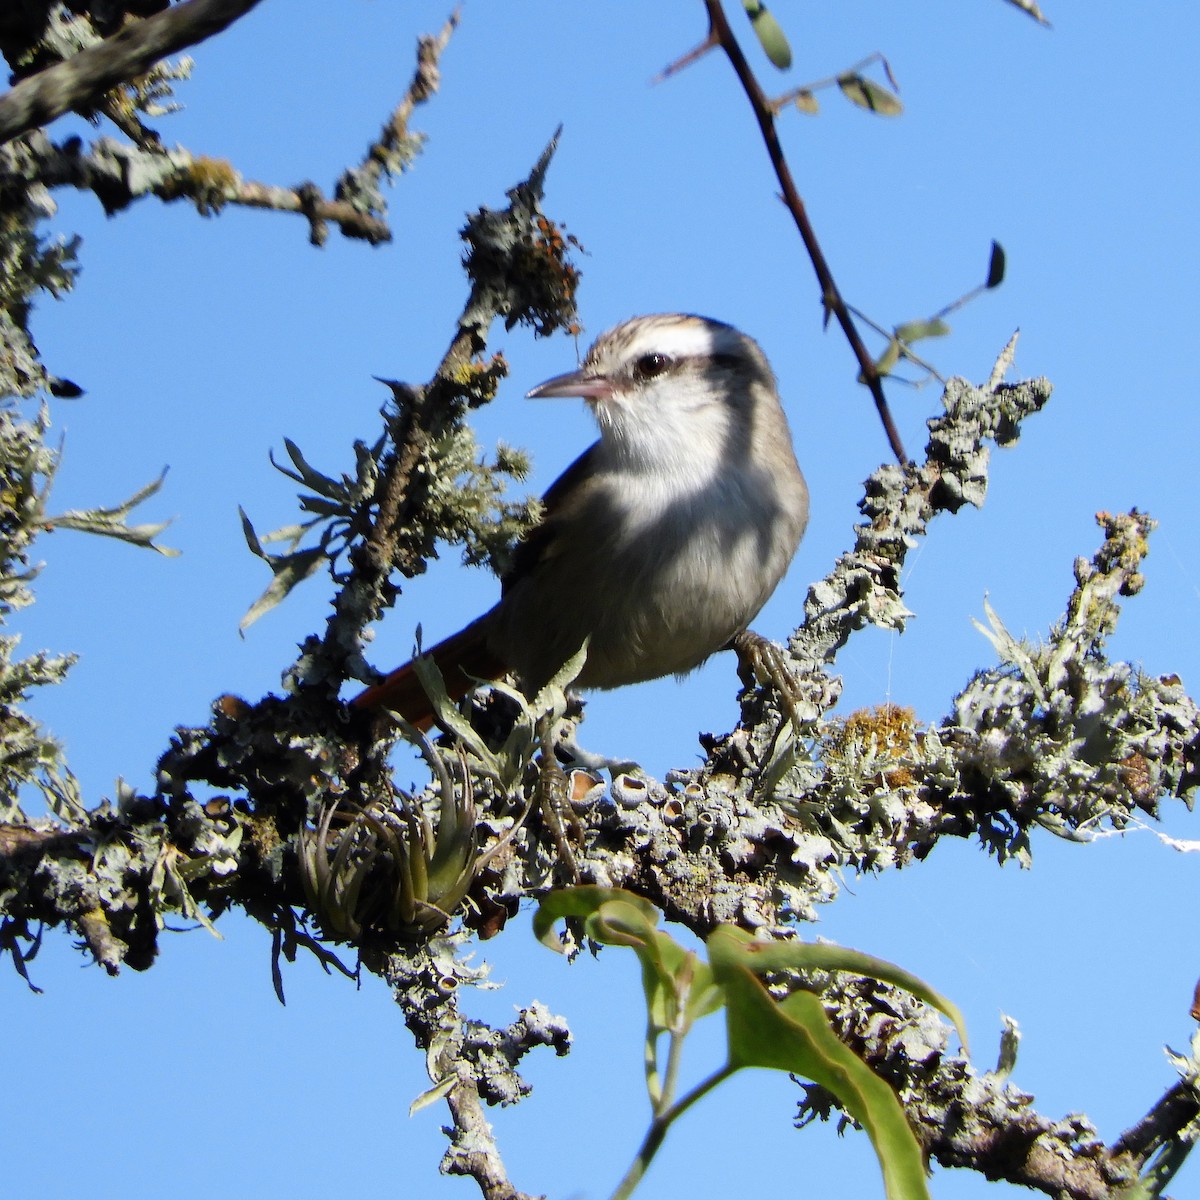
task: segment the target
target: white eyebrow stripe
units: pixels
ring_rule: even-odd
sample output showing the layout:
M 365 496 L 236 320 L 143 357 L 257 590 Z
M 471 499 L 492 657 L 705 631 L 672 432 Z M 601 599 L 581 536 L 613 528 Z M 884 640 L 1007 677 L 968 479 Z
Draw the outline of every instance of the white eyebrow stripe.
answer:
M 723 356 L 741 358 L 745 357 L 743 339 L 734 330 L 714 322 L 690 317 L 673 317 L 669 320 L 662 318 L 650 318 L 618 328 L 598 340 L 589 359 L 594 365 L 612 370 L 623 364 L 631 364 L 648 354 L 660 354 L 675 360 L 705 360 Z

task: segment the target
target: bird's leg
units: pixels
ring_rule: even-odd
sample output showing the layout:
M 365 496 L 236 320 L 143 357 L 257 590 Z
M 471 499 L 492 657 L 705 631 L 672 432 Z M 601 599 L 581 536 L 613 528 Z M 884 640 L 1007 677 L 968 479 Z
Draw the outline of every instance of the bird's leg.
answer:
M 736 635 L 729 644 L 738 657 L 738 676 L 747 689 L 757 680 L 775 688 L 798 737 L 807 723 L 803 715 L 803 710 L 809 697 L 794 672 L 783 647 L 748 629 Z

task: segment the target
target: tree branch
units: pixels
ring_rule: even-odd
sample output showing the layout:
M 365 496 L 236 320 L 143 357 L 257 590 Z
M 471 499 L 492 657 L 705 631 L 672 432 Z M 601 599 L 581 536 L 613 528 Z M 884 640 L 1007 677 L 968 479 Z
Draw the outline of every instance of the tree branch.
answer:
M 1200 1100 L 1191 1086 L 1182 1082 L 1171 1088 L 1139 1126 L 1156 1125 L 1155 1139 L 1134 1147 L 1126 1135 L 1108 1148 L 1085 1117 L 1075 1114 L 1056 1119 L 1040 1115 L 1033 1107 L 1034 1097 L 1007 1082 L 1008 1071 L 979 1073 L 963 1056 L 947 1053 L 951 1030 L 939 1015 L 904 992 L 877 981 L 840 976 L 807 982 L 821 987 L 822 1000 L 839 1035 L 897 1089 L 918 1138 L 929 1155 L 943 1166 L 972 1169 L 991 1181 L 1000 1180 L 1037 1190 L 1057 1200 L 1108 1200 L 1136 1181 L 1159 1144 L 1183 1131 L 1200 1111 Z M 837 1110 L 831 1094 L 816 1085 L 804 1085 L 796 1124 L 830 1119 Z
M 423 144 L 423 135 L 410 133 L 409 124 L 414 109 L 427 101 L 438 89 L 440 82 L 439 60 L 460 20 L 461 9 L 455 8 L 437 35 L 419 38 L 417 67 L 404 96 L 394 110 L 357 168 L 347 170 L 337 185 L 336 199 L 350 201 L 373 211 L 384 211 L 379 186 L 383 174 L 397 174 L 408 166 Z
M 826 314 L 832 313 L 838 321 L 859 365 L 861 377 L 870 391 L 894 456 L 900 464 L 906 464 L 908 458 L 888 405 L 878 370 L 858 331 L 851 314 L 839 290 L 793 178 L 777 134 L 773 107 L 760 86 L 729 25 L 720 0 L 705 0 L 710 22 L 709 38 L 694 51 L 668 68 L 668 73 L 717 45 L 725 52 L 749 101 L 782 192 L 782 198 L 794 220 L 817 277 Z
M 320 644 L 312 643 L 296 678 L 325 686 L 345 679 L 347 670 L 363 678 L 371 675 L 361 657 L 362 630 L 392 603 L 398 591 L 389 580 L 393 571 L 410 578 L 422 571 L 439 537 L 451 535 L 428 512 L 429 489 L 439 478 L 431 455 L 447 453 L 446 439 L 460 435 L 466 411 L 490 401 L 508 368 L 502 356 L 483 361 L 490 325 L 501 316 L 509 328 L 519 322 L 531 325 L 543 337 L 575 320 L 575 287 L 579 276 L 566 257 L 566 244 L 540 212 L 545 177 L 559 140 L 556 132 L 526 179 L 507 192 L 510 203 L 505 210 L 481 209 L 470 217 L 461 235 L 468 246 L 466 269 L 472 285 L 449 347 L 428 383 L 417 386 L 386 380 L 394 399 L 385 415 L 387 448 L 380 456 L 378 476 L 370 495 L 352 520 L 362 539 L 351 551 L 352 573 L 335 598 L 333 614 Z
M 147 18 L 131 23 L 107 39 L 18 83 L 0 99 L 0 144 L 52 120 L 71 109 L 88 106 L 113 87 L 147 71 L 158 59 L 218 34 L 255 6 L 260 0 L 184 0 L 179 5 Z
M 536 1001 L 520 1012 L 516 1021 L 503 1031 L 464 1017 L 457 1005 L 457 992 L 462 984 L 478 984 L 487 975 L 487 967 L 471 968 L 457 953 L 463 939 L 459 936 L 434 940 L 428 947 L 390 954 L 379 971 L 394 989 L 394 996 L 418 1045 L 426 1051 L 426 1066 L 436 1093 L 444 1092 L 454 1125 L 445 1131 L 451 1140 L 442 1163 L 443 1173 L 474 1178 L 486 1200 L 534 1200 L 511 1184 L 491 1126 L 484 1114 L 484 1104 L 513 1104 L 531 1091 L 514 1068 L 536 1046 L 550 1046 L 561 1057 L 569 1052 L 572 1038 L 565 1022 Z

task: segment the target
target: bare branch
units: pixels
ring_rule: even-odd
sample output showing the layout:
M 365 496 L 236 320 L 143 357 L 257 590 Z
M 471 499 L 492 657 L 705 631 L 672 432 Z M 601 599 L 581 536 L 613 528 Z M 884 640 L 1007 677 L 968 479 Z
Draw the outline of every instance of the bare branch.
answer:
M 102 137 L 85 150 L 75 138 L 57 146 L 39 129 L 28 134 L 22 141 L 0 146 L 0 178 L 10 174 L 24 180 L 34 178 L 49 188 L 68 186 L 93 192 L 110 215 L 144 197 L 154 196 L 165 201 L 190 200 L 203 215 L 212 215 L 228 204 L 303 215 L 309 221 L 311 242 L 320 245 L 328 237 L 328 225 L 335 224 L 344 235 L 376 244 L 390 240 L 391 232 L 386 220 L 346 200 L 327 200 L 314 183 L 283 187 L 245 180 L 229 161 L 194 155 L 183 149 L 143 148 Z
M 858 331 L 853 318 L 837 286 L 790 170 L 776 131 L 773 105 L 762 90 L 729 25 L 720 0 L 705 0 L 710 22 L 710 31 L 706 41 L 663 72 L 665 78 L 718 44 L 724 50 L 750 103 L 782 192 L 782 199 L 792 215 L 816 274 L 825 311 L 837 319 L 859 364 L 861 377 L 870 391 L 893 453 L 900 464 L 909 461 L 887 402 L 878 370 Z
M 394 600 L 395 590 L 388 580 L 393 569 L 408 578 L 420 572 L 439 534 L 430 524 L 426 501 L 437 471 L 428 460 L 435 442 L 461 427 L 465 412 L 490 400 L 508 367 L 501 356 L 483 362 L 489 328 L 498 316 L 510 326 L 523 321 L 543 336 L 575 320 L 574 290 L 579 276 L 566 257 L 567 244 L 541 213 L 540 203 L 546 174 L 559 140 L 556 132 L 526 179 L 508 191 L 509 206 L 503 210 L 481 209 L 470 217 L 461 235 L 469 247 L 465 264 L 472 286 L 450 344 L 430 381 L 420 387 L 386 380 L 394 399 L 387 415 L 389 448 L 380 462 L 378 480 L 366 511 L 357 516 L 365 537 L 352 553 L 354 574 L 340 592 L 322 646 L 305 668 L 305 677 L 320 682 L 344 679 L 347 656 L 357 653 L 363 627 Z
M 436 36 L 423 37 L 418 42 L 417 68 L 406 92 L 360 167 L 345 171 L 331 200 L 311 181 L 290 188 L 248 180 L 228 160 L 189 153 L 184 148 L 164 149 L 155 137 L 140 136 L 146 131 L 134 130 L 133 146 L 103 137 L 84 151 L 77 138 L 56 146 L 43 132 L 33 132 L 21 142 L 0 147 L 0 175 L 14 174 L 22 184 L 34 177 L 47 187 L 70 186 L 94 192 L 110 215 L 148 194 L 167 201 L 189 199 L 202 215 L 212 215 L 228 204 L 303 215 L 309 223 L 311 243 L 320 246 L 327 240 L 330 225 L 336 226 L 344 236 L 378 244 L 392 239 L 379 182 L 383 171 L 398 172 L 421 150 L 422 138 L 409 132 L 406 124 L 415 106 L 427 101 L 439 87 L 438 60 L 459 20 L 455 11 Z M 90 49 L 26 82 L 34 84 L 55 69 L 73 67 Z M 5 105 L 25 83 L 0 102 L 0 119 Z M 130 28 L 139 29 L 160 19 L 156 16 Z
M 409 124 L 414 108 L 428 101 L 440 85 L 439 60 L 460 20 L 460 9 L 456 8 L 436 36 L 424 36 L 418 42 L 417 67 L 404 96 L 391 114 L 357 168 L 347 171 L 337 186 L 338 200 L 366 196 L 371 207 L 377 207 L 380 177 L 385 173 L 395 174 L 406 168 L 421 147 L 423 135 L 410 133 Z
M 513 1104 L 531 1090 L 516 1072 L 517 1063 L 536 1046 L 551 1046 L 560 1057 L 570 1052 L 571 1036 L 564 1020 L 534 1001 L 503 1031 L 462 1016 L 456 998 L 461 985 L 479 983 L 487 969 L 468 966 L 457 953 L 462 937 L 433 940 L 427 947 L 390 954 L 379 971 L 393 988 L 395 998 L 418 1045 L 426 1051 L 427 1069 L 436 1094 L 445 1096 L 454 1124 L 445 1130 L 451 1142 L 441 1163 L 445 1174 L 472 1177 L 486 1200 L 533 1200 L 511 1183 L 491 1126 L 484 1115 L 484 1104 Z

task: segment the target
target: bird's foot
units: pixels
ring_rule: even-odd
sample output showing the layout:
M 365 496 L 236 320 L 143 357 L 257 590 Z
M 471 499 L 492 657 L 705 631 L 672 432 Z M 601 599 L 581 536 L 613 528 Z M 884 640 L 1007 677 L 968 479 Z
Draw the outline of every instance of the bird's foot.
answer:
M 750 630 L 746 630 L 734 637 L 730 643 L 737 656 L 739 677 L 746 688 L 752 687 L 756 681 L 770 686 L 777 694 L 797 736 L 801 736 L 825 710 L 836 701 L 840 684 L 821 674 L 818 682 L 795 671 L 792 660 L 783 647 Z

